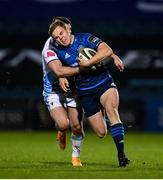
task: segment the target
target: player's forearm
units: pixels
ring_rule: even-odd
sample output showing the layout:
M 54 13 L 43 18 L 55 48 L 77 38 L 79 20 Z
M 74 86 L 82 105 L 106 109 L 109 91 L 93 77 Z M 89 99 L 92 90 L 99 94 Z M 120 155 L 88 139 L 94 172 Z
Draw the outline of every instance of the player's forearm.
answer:
M 92 65 L 96 64 L 102 61 L 107 58 L 112 56 L 113 55 L 113 51 L 112 50 L 107 44 L 103 43 L 100 45 L 99 45 L 96 55 L 91 58 L 91 63 L 90 61 L 91 65 Z
M 67 77 L 75 75 L 79 73 L 79 67 L 72 67 L 62 66 L 61 68 L 56 70 L 55 73 L 58 77 Z
M 115 60 L 119 60 L 119 57 L 115 54 L 113 53 L 111 56 L 112 59 Z

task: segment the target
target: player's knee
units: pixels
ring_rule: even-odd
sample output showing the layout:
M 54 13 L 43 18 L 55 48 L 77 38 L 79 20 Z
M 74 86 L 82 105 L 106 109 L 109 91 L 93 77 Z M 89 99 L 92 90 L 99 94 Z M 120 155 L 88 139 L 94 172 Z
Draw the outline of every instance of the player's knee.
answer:
M 106 136 L 107 132 L 107 130 L 98 130 L 98 132 L 96 132 L 97 136 L 100 138 L 104 138 Z
M 80 124 L 76 123 L 78 124 L 73 124 L 71 128 L 72 128 L 73 132 L 80 133 L 81 132 L 81 128 Z
M 58 125 L 59 130 L 65 130 L 69 128 L 69 123 L 68 122 L 64 122 Z

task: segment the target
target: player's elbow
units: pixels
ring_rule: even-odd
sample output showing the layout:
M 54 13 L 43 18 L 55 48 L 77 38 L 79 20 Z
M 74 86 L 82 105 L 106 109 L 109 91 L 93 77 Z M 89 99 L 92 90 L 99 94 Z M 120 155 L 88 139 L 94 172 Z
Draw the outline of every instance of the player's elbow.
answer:
M 100 50 L 103 57 L 103 59 L 107 58 L 111 56 L 112 56 L 113 52 L 112 48 L 105 43 L 101 43 L 98 48 L 99 52 Z

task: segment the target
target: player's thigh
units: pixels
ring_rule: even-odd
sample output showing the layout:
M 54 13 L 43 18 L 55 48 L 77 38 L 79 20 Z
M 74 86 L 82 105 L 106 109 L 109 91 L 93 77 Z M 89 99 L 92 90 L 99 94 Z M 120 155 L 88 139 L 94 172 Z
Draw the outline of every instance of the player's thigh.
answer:
M 51 111 L 50 109 L 50 114 L 52 118 L 57 124 L 58 128 L 61 130 L 68 129 L 69 127 L 69 121 L 67 113 L 65 109 L 63 108 L 65 107 L 59 106 L 58 107 L 54 107 Z
M 70 122 L 71 129 L 72 128 L 77 128 L 77 126 L 80 126 L 80 121 L 81 123 L 82 119 L 83 112 L 78 99 L 77 96 L 73 96 L 73 93 L 71 96 L 67 96 L 66 99 L 66 103 L 68 115 Z
M 52 93 L 54 94 L 48 93 L 44 93 L 44 101 L 49 111 L 52 118 L 57 124 L 57 125 L 59 128 L 60 129 L 64 129 L 68 128 L 69 124 L 69 122 L 68 118 L 67 113 L 64 107 L 64 98 L 62 93 L 58 92 L 59 93 Z
M 106 123 L 104 120 L 102 111 L 100 109 L 100 111 L 93 115 L 89 117 L 88 116 L 88 120 L 92 128 L 99 137 L 103 137 L 107 134 L 107 130 Z
M 111 88 L 109 89 L 102 95 L 100 99 L 101 103 L 105 109 L 106 112 L 108 117 L 109 117 L 110 123 L 113 124 L 119 123 L 120 121 L 118 110 L 119 102 L 119 97 L 118 92 L 116 88 Z
M 118 92 L 116 88 L 110 88 L 101 95 L 100 100 L 101 103 L 105 109 L 106 110 L 108 108 L 118 108 L 119 104 L 119 96 Z

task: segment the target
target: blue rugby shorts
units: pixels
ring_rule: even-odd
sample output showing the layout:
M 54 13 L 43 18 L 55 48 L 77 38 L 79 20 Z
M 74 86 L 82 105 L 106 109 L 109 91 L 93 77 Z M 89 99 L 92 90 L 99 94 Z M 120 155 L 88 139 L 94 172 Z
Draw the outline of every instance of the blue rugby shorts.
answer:
M 87 90 L 81 90 L 84 91 L 78 94 L 80 94 L 79 97 L 79 101 L 81 106 L 83 107 L 86 117 L 89 117 L 95 114 L 101 110 L 103 108 L 100 102 L 100 99 L 101 95 L 109 89 L 112 88 L 116 88 L 116 85 L 114 83 L 112 78 L 108 78 L 108 79 L 98 86 L 94 88 Z

